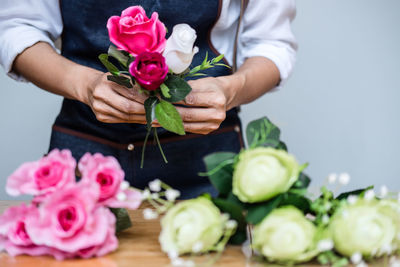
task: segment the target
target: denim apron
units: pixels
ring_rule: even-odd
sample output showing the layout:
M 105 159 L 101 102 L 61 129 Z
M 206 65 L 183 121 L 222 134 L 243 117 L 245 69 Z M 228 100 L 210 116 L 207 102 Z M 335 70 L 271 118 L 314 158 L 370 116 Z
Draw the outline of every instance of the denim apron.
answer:
M 205 155 L 219 151 L 239 152 L 242 146 L 241 125 L 236 108 L 227 112 L 227 117 L 221 125 L 220 129 L 208 135 L 187 134 L 182 137 L 168 132 L 162 129 L 158 129 L 161 144 L 169 162 L 165 164 L 158 149 L 154 142 L 149 142 L 146 148 L 144 168 L 140 168 L 141 151 L 146 130 L 144 125 L 134 124 L 109 124 L 98 121 L 89 106 L 74 100 L 64 99 L 61 110 L 54 124 L 50 144 L 50 150 L 56 148 L 62 149 L 67 148 L 71 150 L 74 157 L 78 160 L 86 152 L 94 153 L 99 152 L 105 155 L 111 155 L 117 158 L 125 172 L 125 178 L 132 186 L 143 188 L 152 180 L 157 178 L 181 191 L 182 198 L 191 198 L 205 192 L 215 194 L 215 190 L 209 182 L 207 178 L 198 176 L 199 172 L 206 171 L 202 160 Z M 65 0 L 60 2 L 63 23 L 62 44 L 62 55 L 67 58 L 77 63 L 103 71 L 107 71 L 98 60 L 98 55 L 106 52 L 110 43 L 106 26 L 108 18 L 113 15 L 120 15 L 121 11 L 130 6 L 141 5 L 149 17 L 154 12 L 159 12 L 159 18 L 169 30 L 168 38 L 175 24 L 187 23 L 197 31 L 197 39 L 195 45 L 199 47 L 200 52 L 195 55 L 192 66 L 200 64 L 208 52 L 209 58 L 217 56 L 218 52 L 213 48 L 210 39 L 210 31 L 218 18 L 221 8 L 222 1 L 214 0 L 135 0 L 127 1 L 117 0 L 113 1 L 105 0 Z M 205 72 L 210 76 L 228 75 L 232 73 L 228 68 L 216 67 Z

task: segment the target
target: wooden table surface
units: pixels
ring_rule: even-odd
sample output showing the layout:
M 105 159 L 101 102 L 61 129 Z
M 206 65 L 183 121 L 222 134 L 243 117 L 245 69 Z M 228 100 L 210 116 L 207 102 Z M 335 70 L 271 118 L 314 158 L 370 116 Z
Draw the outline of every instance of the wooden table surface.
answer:
M 103 257 L 84 260 L 78 259 L 59 261 L 47 256 L 36 257 L 24 256 L 11 257 L 4 253 L 0 253 L 0 267 L 97 267 L 123 267 L 144 266 L 148 267 L 171 266 L 170 261 L 166 255 L 162 252 L 158 241 L 158 237 L 160 230 L 159 220 L 144 220 L 142 214 L 141 209 L 129 212 L 134 226 L 124 231 L 118 235 L 119 243 L 118 250 Z M 279 266 L 276 265 L 247 262 L 241 250 L 241 246 L 228 246 L 214 266 L 244 267 Z M 19 202 L 13 201 L 0 201 L 0 215 L 8 206 L 19 204 Z M 213 256 L 205 255 L 194 259 L 196 264 L 202 265 Z M 315 264 L 308 264 L 302 266 L 319 266 Z

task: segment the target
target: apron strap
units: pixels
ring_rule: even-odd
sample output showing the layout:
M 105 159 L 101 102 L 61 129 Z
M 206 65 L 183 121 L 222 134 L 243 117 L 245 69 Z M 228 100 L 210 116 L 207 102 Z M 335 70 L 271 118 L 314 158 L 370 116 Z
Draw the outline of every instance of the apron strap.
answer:
M 240 30 L 241 23 L 243 19 L 244 13 L 246 9 L 249 2 L 249 0 L 241 0 L 240 9 L 240 14 L 235 36 L 233 54 L 233 64 L 232 69 L 233 73 L 237 71 L 237 56 L 238 42 L 238 38 Z

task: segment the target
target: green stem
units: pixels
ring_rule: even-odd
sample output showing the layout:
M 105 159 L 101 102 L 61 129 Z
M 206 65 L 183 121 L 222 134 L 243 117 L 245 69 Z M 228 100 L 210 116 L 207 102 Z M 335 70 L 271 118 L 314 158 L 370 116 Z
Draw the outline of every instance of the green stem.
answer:
M 161 154 L 163 158 L 165 163 L 169 163 L 168 162 L 162 148 L 158 137 L 157 130 L 158 129 L 154 128 L 154 136 L 156 140 L 158 146 Z
M 148 138 L 150 134 L 151 130 L 154 127 L 150 127 L 147 131 L 145 139 L 143 145 L 142 149 L 141 162 L 140 167 L 142 170 L 144 163 L 144 158 L 145 150 Z
M 227 159 L 219 164 L 213 169 L 208 172 L 201 172 L 197 174 L 200 176 L 210 176 L 214 174 L 220 170 L 224 167 L 230 164 L 232 164 L 236 161 L 233 159 Z

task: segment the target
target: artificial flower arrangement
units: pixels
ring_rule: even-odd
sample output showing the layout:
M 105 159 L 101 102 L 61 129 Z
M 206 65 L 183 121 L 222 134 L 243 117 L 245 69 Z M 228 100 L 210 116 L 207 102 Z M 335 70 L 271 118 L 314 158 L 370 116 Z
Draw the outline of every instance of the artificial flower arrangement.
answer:
M 77 165 L 69 150 L 61 150 L 55 149 L 38 161 L 24 163 L 7 179 L 6 192 L 12 196 L 25 195 L 33 196 L 31 203 L 8 208 L 0 217 L 0 251 L 4 250 L 12 256 L 23 254 L 34 256 L 49 255 L 59 260 L 70 258 L 86 258 L 102 256 L 116 249 L 119 244 L 115 233 L 130 226 L 129 218 L 124 208 L 137 209 L 142 201 L 142 192 L 131 187 L 124 179 L 124 172 L 115 158 L 101 155 L 86 153 L 79 161 L 78 168 L 82 175 L 77 183 L 75 174 Z
M 207 54 L 201 65 L 190 68 L 194 56 L 199 50 L 194 44 L 196 37 L 196 31 L 187 24 L 179 24 L 174 26 L 170 38 L 166 39 L 167 29 L 159 19 L 156 11 L 148 18 L 144 9 L 140 6 L 133 6 L 122 11 L 121 16 L 113 16 L 109 18 L 107 25 L 110 41 L 114 44 L 109 47 L 108 54 L 102 54 L 98 57 L 111 74 L 107 79 L 133 90 L 138 90 L 149 97 L 144 103 L 147 125 L 147 132 L 142 150 L 141 168 L 143 167 L 144 155 L 147 141 L 150 134 L 152 132 L 165 162 L 167 162 L 158 138 L 156 128 L 152 127 L 152 123 L 155 119 L 164 129 L 179 135 L 185 135 L 182 119 L 180 115 L 173 104 L 183 101 L 192 90 L 185 78 L 206 75 L 202 71 L 218 66 L 228 66 L 220 62 L 224 55 L 208 60 Z M 119 63 L 121 70 L 108 59 L 112 58 Z

